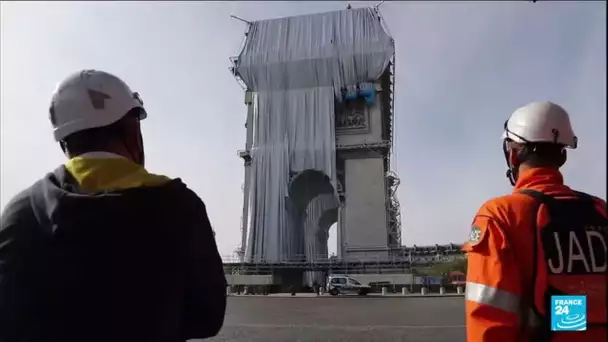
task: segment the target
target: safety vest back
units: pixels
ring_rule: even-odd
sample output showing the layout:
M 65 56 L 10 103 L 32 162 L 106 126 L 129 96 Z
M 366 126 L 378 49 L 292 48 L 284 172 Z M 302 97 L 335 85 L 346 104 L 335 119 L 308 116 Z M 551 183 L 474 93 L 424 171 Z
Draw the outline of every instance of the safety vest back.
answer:
M 560 333 L 551 330 L 551 296 L 586 295 L 586 324 L 588 330 L 598 326 L 607 327 L 607 288 L 608 220 L 605 215 L 598 211 L 596 201 L 592 196 L 582 193 L 576 193 L 576 197 L 564 198 L 554 197 L 529 189 L 518 191 L 537 200 L 536 221 L 534 237 L 533 285 L 527 292 L 531 294 L 532 309 L 540 323 L 533 341 L 551 341 L 553 336 Z M 570 314 L 566 311 L 560 313 L 574 325 L 585 321 L 580 315 Z

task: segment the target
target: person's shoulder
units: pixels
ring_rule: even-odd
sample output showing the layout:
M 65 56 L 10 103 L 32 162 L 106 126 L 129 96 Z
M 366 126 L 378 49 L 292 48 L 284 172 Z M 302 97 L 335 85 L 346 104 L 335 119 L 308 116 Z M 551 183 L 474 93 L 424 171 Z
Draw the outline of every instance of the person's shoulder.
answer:
M 205 205 L 202 199 L 179 178 L 175 178 L 166 183 L 163 187 L 167 192 L 178 207 L 200 207 L 204 208 Z
M 11 199 L 4 208 L 2 213 L 2 217 L 16 213 L 27 209 L 31 206 L 32 196 L 34 189 L 39 185 L 39 180 L 31 185 L 22 190 L 11 198 Z
M 582 199 L 586 198 L 587 200 L 591 200 L 594 204 L 597 211 L 601 213 L 605 216 L 608 216 L 607 213 L 607 209 L 606 200 L 603 199 L 598 196 L 593 195 L 585 192 L 579 191 L 574 191 L 575 194 L 579 197 L 577 198 Z
M 25 217 L 31 217 L 33 214 L 33 195 L 35 191 L 41 184 L 41 180 L 39 180 L 22 190 L 11 198 L 2 211 L 1 216 L 1 229 L 5 228 L 5 226 L 16 222 L 23 221 Z
M 472 252 L 482 252 L 486 253 L 490 247 L 488 240 L 492 239 L 494 248 L 504 249 L 508 248 L 509 244 L 506 231 L 509 231 L 514 218 L 513 213 L 517 211 L 517 205 L 526 200 L 519 194 L 515 193 L 492 198 L 484 202 L 478 210 L 471 225 L 471 229 L 467 240 L 463 245 L 462 250 L 467 253 Z
M 479 209 L 477 215 L 488 216 L 492 217 L 503 216 L 508 213 L 516 211 L 520 211 L 522 207 L 532 205 L 536 202 L 533 198 L 524 194 L 515 192 L 515 193 L 508 194 L 492 198 L 484 202 Z
M 468 241 L 463 246 L 463 251 L 468 252 L 488 247 L 483 241 L 487 240 L 486 236 L 492 236 L 495 244 L 498 248 L 505 249 L 510 245 L 507 236 L 511 234 L 511 230 L 519 228 L 515 223 L 520 221 L 519 217 L 526 216 L 531 217 L 530 213 L 534 210 L 536 202 L 534 198 L 518 192 L 512 193 L 492 198 L 484 202 L 476 213 L 472 223 Z
M 32 215 L 35 219 L 37 209 L 40 209 L 40 205 L 48 199 L 49 194 L 55 195 L 51 189 L 61 183 L 63 175 L 66 171 L 64 166 L 62 165 L 54 170 L 45 174 L 45 175 L 15 195 L 7 204 L 2 211 L 1 217 L 3 226 L 11 220 L 21 219 L 26 215 Z
M 179 196 L 192 197 L 199 198 L 193 190 L 189 188 L 187 184 L 180 178 L 175 178 L 168 181 L 165 185 L 165 186 L 169 191 L 173 192 Z
M 593 195 L 585 192 L 572 190 L 576 193 L 576 194 L 583 197 L 587 197 L 593 200 L 598 203 L 606 204 L 606 201 L 598 196 Z
M 606 210 L 606 201 L 603 199 L 599 197 L 590 195 L 591 198 L 600 206 L 605 210 Z

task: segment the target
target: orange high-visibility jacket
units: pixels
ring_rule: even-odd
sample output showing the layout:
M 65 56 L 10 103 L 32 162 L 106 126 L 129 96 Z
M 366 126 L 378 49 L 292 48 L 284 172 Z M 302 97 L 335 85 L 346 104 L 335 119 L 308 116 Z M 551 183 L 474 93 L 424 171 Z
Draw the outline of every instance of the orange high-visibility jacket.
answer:
M 536 226 L 538 207 L 537 200 L 527 195 L 517 192 L 526 189 L 531 189 L 548 195 L 562 197 L 575 197 L 574 191 L 563 184 L 563 178 L 559 170 L 546 168 L 536 168 L 525 171 L 520 175 L 512 194 L 489 200 L 481 207 L 474 219 L 470 239 L 462 248 L 467 253 L 468 265 L 466 283 L 466 318 L 468 342 L 518 342 L 532 341 L 534 332 L 539 328 L 538 316 L 532 312 L 533 288 L 535 278 L 533 264 L 536 259 L 533 245 L 535 229 L 543 229 Z M 606 327 L 588 327 L 587 331 L 558 333 L 553 336 L 552 342 L 569 341 L 583 342 L 608 341 Z M 606 217 L 606 202 L 596 198 L 596 207 L 601 216 Z M 607 284 L 604 276 L 603 287 L 604 304 Z

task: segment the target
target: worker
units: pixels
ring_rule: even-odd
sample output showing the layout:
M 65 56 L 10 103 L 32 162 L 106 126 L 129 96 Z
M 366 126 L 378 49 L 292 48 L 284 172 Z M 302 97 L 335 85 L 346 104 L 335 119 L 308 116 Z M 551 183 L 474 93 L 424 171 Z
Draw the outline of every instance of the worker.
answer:
M 144 149 L 139 122 L 147 117 L 141 98 L 118 77 L 102 71 L 84 70 L 70 76 L 58 85 L 50 106 L 50 120 L 54 129 L 54 137 L 69 160 L 13 198 L 3 211 L 0 227 L 0 342 L 30 341 L 94 342 L 144 341 L 171 342 L 215 336 L 223 325 L 226 303 L 226 279 L 204 202 L 180 180 L 148 173 L 144 167 Z M 36 158 L 35 153 L 23 157 Z
M 559 169 L 566 161 L 566 149 L 576 149 L 578 141 L 572 129 L 568 113 L 561 106 L 548 102 L 534 102 L 516 110 L 504 125 L 503 147 L 508 167 L 507 176 L 515 188 L 512 194 L 492 199 L 481 206 L 473 221 L 469 239 L 463 247 L 468 259 L 466 282 L 466 325 L 467 342 L 574 341 L 581 342 L 606 341 L 607 305 L 606 299 L 608 222 L 605 201 L 584 193 L 574 191 L 565 185 Z M 558 295 L 586 295 L 586 331 L 560 332 L 556 325 L 559 319 L 570 320 L 570 326 L 584 327 L 582 316 L 573 315 L 583 302 L 577 302 L 567 310 L 559 312 L 553 307 Z M 552 311 L 558 314 L 552 319 Z

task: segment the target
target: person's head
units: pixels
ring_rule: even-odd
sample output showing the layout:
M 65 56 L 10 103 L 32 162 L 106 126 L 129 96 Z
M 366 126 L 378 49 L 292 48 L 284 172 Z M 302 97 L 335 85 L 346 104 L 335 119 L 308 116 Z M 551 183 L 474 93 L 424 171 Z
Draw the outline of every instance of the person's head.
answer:
M 566 161 L 567 157 L 566 148 L 576 149 L 578 140 L 573 131 L 568 113 L 560 106 L 550 102 L 534 102 L 516 110 L 505 123 L 502 137 L 503 141 L 503 149 L 508 167 L 507 176 L 513 186 L 522 170 L 542 167 L 559 169 Z
M 54 131 L 54 137 L 66 155 L 71 158 L 89 152 L 109 152 L 121 155 L 139 164 L 144 165 L 144 154 L 143 141 L 139 121 L 145 119 L 147 115 L 139 95 L 131 90 L 125 82 L 113 75 L 102 71 L 92 70 L 83 70 L 68 77 L 59 84 L 53 96 L 49 112 Z

